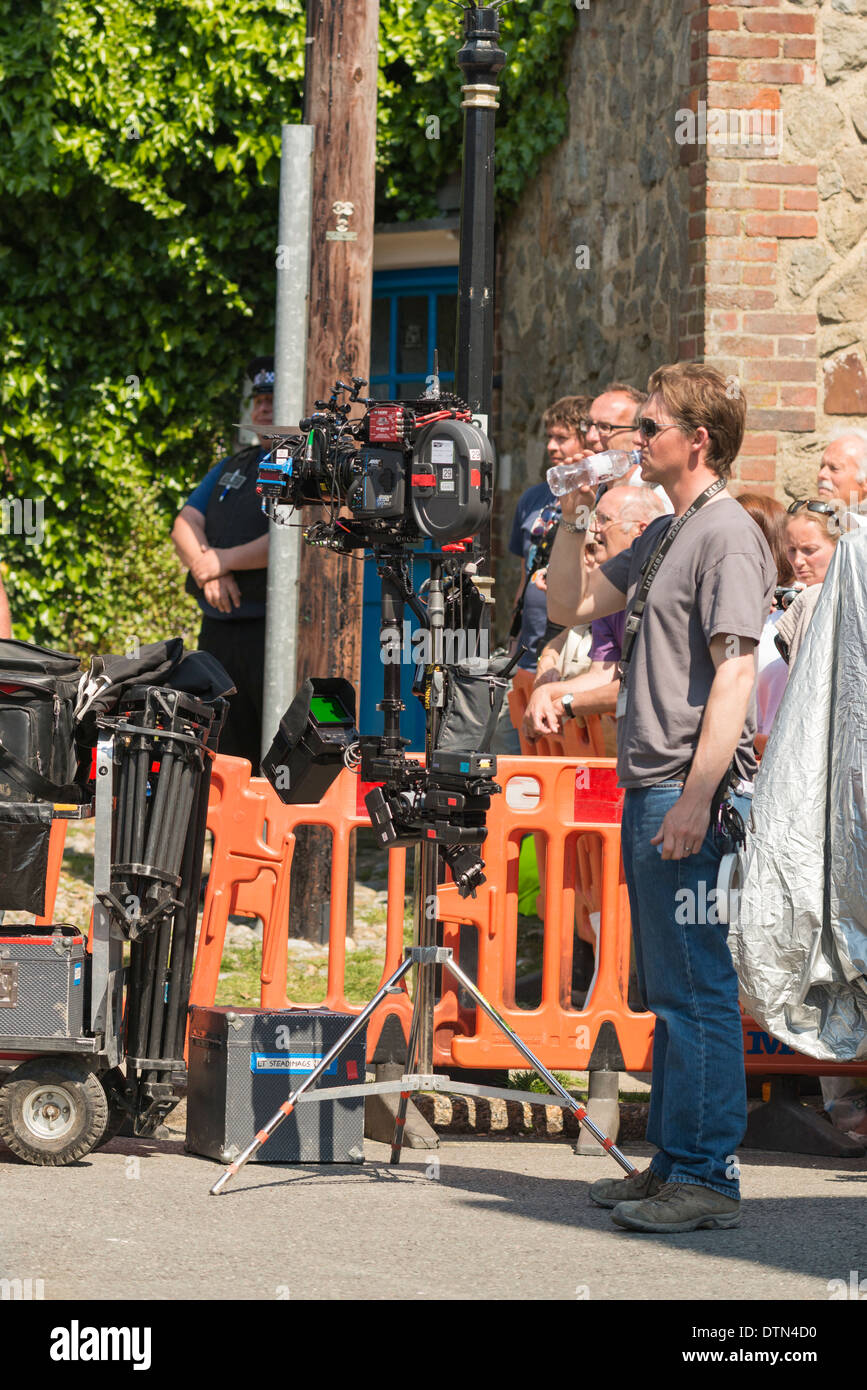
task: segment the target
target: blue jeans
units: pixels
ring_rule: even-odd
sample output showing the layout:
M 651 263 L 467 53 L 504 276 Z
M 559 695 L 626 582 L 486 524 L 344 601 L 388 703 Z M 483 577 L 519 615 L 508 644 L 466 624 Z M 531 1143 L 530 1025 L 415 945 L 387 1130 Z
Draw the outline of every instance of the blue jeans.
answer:
M 652 787 L 626 790 L 622 821 L 623 861 L 630 902 L 638 981 L 648 1008 L 656 1015 L 647 1139 L 659 1149 L 650 1166 L 662 1179 L 705 1186 L 732 1198 L 740 1197 L 735 1152 L 745 1133 L 747 1115 L 742 1033 L 737 977 L 726 941 L 728 926 L 716 922 L 715 899 L 707 896 L 715 890 L 722 851 L 712 824 L 699 851 L 681 860 L 663 860 L 651 840 L 683 790 L 680 782 L 666 782 Z M 750 799 L 734 795 L 733 803 L 747 821 Z

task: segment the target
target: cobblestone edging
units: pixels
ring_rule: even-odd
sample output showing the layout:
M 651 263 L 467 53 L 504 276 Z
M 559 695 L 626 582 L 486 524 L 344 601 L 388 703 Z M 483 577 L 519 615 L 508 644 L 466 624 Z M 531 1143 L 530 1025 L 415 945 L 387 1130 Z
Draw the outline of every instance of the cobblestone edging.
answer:
M 521 1102 L 447 1095 L 440 1093 L 413 1096 L 413 1101 L 420 1112 L 438 1133 L 498 1137 L 533 1137 L 574 1140 L 579 1135 L 580 1125 L 572 1113 L 555 1106 L 535 1106 Z M 625 1140 L 644 1140 L 646 1131 L 647 1103 L 627 1102 L 620 1106 L 621 1123 L 619 1137 Z

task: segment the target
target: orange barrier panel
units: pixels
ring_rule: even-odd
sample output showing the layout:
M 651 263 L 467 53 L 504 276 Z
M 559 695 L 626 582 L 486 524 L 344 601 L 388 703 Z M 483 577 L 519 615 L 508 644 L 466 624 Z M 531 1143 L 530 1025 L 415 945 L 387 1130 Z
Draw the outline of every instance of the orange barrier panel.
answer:
M 536 740 L 529 740 L 523 734 L 521 728 L 525 711 L 536 680 L 536 672 L 517 669 L 514 674 L 508 697 L 510 718 L 519 735 L 522 753 L 526 756 L 583 757 L 614 757 L 616 752 L 616 722 L 611 714 L 571 718 L 564 721 L 560 735 L 546 735 Z
M 488 816 L 486 868 L 492 871 L 474 900 L 460 901 L 452 885 L 439 888 L 439 914 L 444 920 L 472 923 L 479 938 L 479 988 L 500 1014 L 547 1066 L 575 1070 L 608 1063 L 618 1048 L 623 1070 L 648 1070 L 654 1018 L 648 1013 L 633 1013 L 627 1006 L 629 974 L 629 915 L 620 857 L 619 800 L 611 759 L 590 758 L 582 761 L 546 758 L 529 760 L 498 759 L 498 778 L 504 794 L 493 798 Z M 518 1008 L 514 992 L 517 939 L 517 862 L 522 836 L 530 831 L 543 837 L 546 845 L 545 928 L 541 1002 L 533 1009 Z M 599 912 L 601 916 L 596 975 L 584 1009 L 574 1009 L 571 1003 L 571 968 L 574 939 L 574 900 L 580 844 L 592 836 L 597 842 Z M 466 1067 L 515 1068 L 523 1065 L 521 1056 L 491 1020 L 479 1012 L 474 1034 L 454 1039 L 453 1060 Z M 509 791 L 512 781 L 531 779 L 539 786 L 535 805 Z M 493 846 L 502 847 L 506 873 L 498 872 Z M 593 876 L 592 858 L 585 843 L 585 862 Z
M 547 756 L 560 757 L 604 757 L 613 759 L 616 752 L 616 721 L 609 715 L 564 720 L 561 734 L 544 736 L 536 740 L 527 739 L 521 728 L 524 715 L 536 678 L 535 671 L 516 670 L 508 697 L 511 721 L 519 734 L 522 753 L 529 757 Z M 577 848 L 579 879 L 576 907 L 576 922 L 581 939 L 595 944 L 596 935 L 590 924 L 590 918 L 600 913 L 599 886 L 601 879 L 601 852 L 598 840 L 590 837 Z M 546 845 L 544 836 L 537 833 L 534 838 L 542 897 L 545 893 Z
M 61 870 L 68 823 L 65 819 L 54 818 L 51 822 L 49 842 L 44 909 L 44 915 L 35 917 L 35 925 L 40 926 L 54 924 L 54 911 Z
M 328 973 L 326 993 L 319 1005 L 338 1012 L 359 1013 L 362 1005 L 351 1004 L 345 997 L 346 929 L 350 838 L 353 829 L 370 826 L 358 777 L 343 769 L 319 804 L 285 806 L 265 779 L 251 778 L 249 762 L 219 755 L 214 762 L 207 824 L 215 838 L 190 998 L 191 1005 L 214 1003 L 229 914 L 255 914 L 264 921 L 260 1006 L 273 1009 L 295 1006 L 286 996 L 290 873 L 297 826 L 313 823 L 327 827 L 332 833 L 332 875 L 328 943 Z M 385 956 L 380 984 L 385 982 L 403 959 L 406 850 L 398 848 L 389 852 Z M 373 1056 L 385 1018 L 394 1014 L 407 1038 L 412 1006 L 405 984 L 380 1007 L 368 1025 L 368 1055 Z M 467 1022 L 455 992 L 447 990 L 437 1007 L 437 1020 L 448 1039 Z M 447 929 L 445 941 L 459 956 L 459 928 Z M 439 1048 L 436 1063 L 444 1066 L 450 1058 L 447 1044 Z

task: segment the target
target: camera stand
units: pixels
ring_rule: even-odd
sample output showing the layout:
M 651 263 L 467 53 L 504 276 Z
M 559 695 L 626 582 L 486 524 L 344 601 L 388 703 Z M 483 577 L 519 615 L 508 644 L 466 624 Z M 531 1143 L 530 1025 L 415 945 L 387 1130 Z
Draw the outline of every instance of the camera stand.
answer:
M 440 840 L 459 891 L 466 897 L 482 879 L 477 847 L 484 841 L 483 814 L 489 794 L 500 790 L 486 774 L 467 781 L 461 796 L 453 769 L 434 789 L 431 811 L 422 801 L 403 801 L 421 767 L 412 763 L 409 781 L 401 779 L 404 769 L 399 666 L 384 664 L 384 697 L 378 708 L 383 712 L 385 733 L 381 739 L 362 740 L 361 776 L 369 782 L 393 783 L 400 794 L 396 799 L 375 791 L 369 795 L 377 799 L 371 817 L 383 848 L 413 844 L 416 848 L 414 946 L 406 950 L 404 960 L 328 1052 L 209 1190 L 217 1196 L 299 1104 L 359 1098 L 367 1094 L 399 1094 L 390 1162 L 400 1161 L 408 1103 L 412 1093 L 424 1089 L 568 1108 L 629 1176 L 637 1170 L 500 1016 L 453 958 L 452 950 L 436 944 L 437 923 L 425 909 L 436 898 Z M 505 1035 L 550 1088 L 551 1094 L 520 1092 L 458 1082 L 434 1074 L 433 1061 L 436 968 L 447 970 Z M 435 760 L 445 698 L 443 635 L 447 613 L 465 630 L 469 607 L 474 606 L 476 624 L 485 605 L 454 580 L 447 598 L 443 582 L 444 562 L 460 563 L 443 553 L 430 553 L 432 567 L 425 614 L 407 582 L 405 555 L 391 545 L 378 547 L 377 565 L 382 581 L 381 618 L 383 638 L 388 630 L 401 631 L 405 601 L 428 623 L 433 649 L 425 686 L 426 732 L 426 776 L 438 775 Z M 401 1079 L 314 1091 L 315 1083 L 389 995 L 396 992 L 413 966 L 417 971 L 405 1069 Z M 456 753 L 467 767 L 482 755 Z M 492 727 L 498 707 L 493 703 L 488 728 Z M 488 729 L 480 737 L 485 746 Z
M 407 948 L 403 962 L 325 1056 L 210 1189 L 210 1195 L 219 1195 L 237 1172 L 244 1167 L 298 1104 L 354 1099 L 365 1095 L 399 1093 L 400 1098 L 390 1159 L 392 1165 L 400 1162 L 407 1104 L 414 1091 L 437 1091 L 483 1098 L 503 1099 L 538 1105 L 558 1105 L 571 1111 L 606 1152 L 610 1153 L 628 1176 L 637 1171 L 611 1140 L 590 1119 L 584 1106 L 573 1098 L 491 1006 L 465 972 L 455 963 L 451 949 L 430 945 Z M 431 1054 L 422 1052 L 425 1037 L 432 1037 L 434 974 L 437 965 L 445 967 L 498 1026 L 552 1090 L 550 1095 L 462 1083 L 433 1073 Z M 419 967 L 410 1032 L 406 1071 L 399 1080 L 310 1091 L 317 1081 L 390 993 L 395 992 L 413 965 Z

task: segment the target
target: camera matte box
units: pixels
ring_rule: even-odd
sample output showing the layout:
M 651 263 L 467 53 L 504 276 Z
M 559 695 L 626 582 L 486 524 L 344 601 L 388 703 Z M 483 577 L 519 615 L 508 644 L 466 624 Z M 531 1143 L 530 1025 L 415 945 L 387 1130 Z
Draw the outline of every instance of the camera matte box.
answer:
M 79 1038 L 82 1032 L 85 979 L 85 950 L 83 938 L 77 931 L 26 926 L 19 934 L 12 934 L 10 928 L 3 928 L 0 937 L 0 1038 Z
M 256 1008 L 193 1006 L 190 1011 L 190 1023 L 186 1150 L 229 1163 L 241 1153 L 351 1024 L 355 1016 L 319 1010 L 293 1009 L 269 1011 Z M 363 1163 L 364 1097 L 356 1099 L 299 1104 L 250 1160 L 264 1163 Z M 366 1030 L 359 1032 L 318 1080 L 316 1089 L 365 1083 Z

